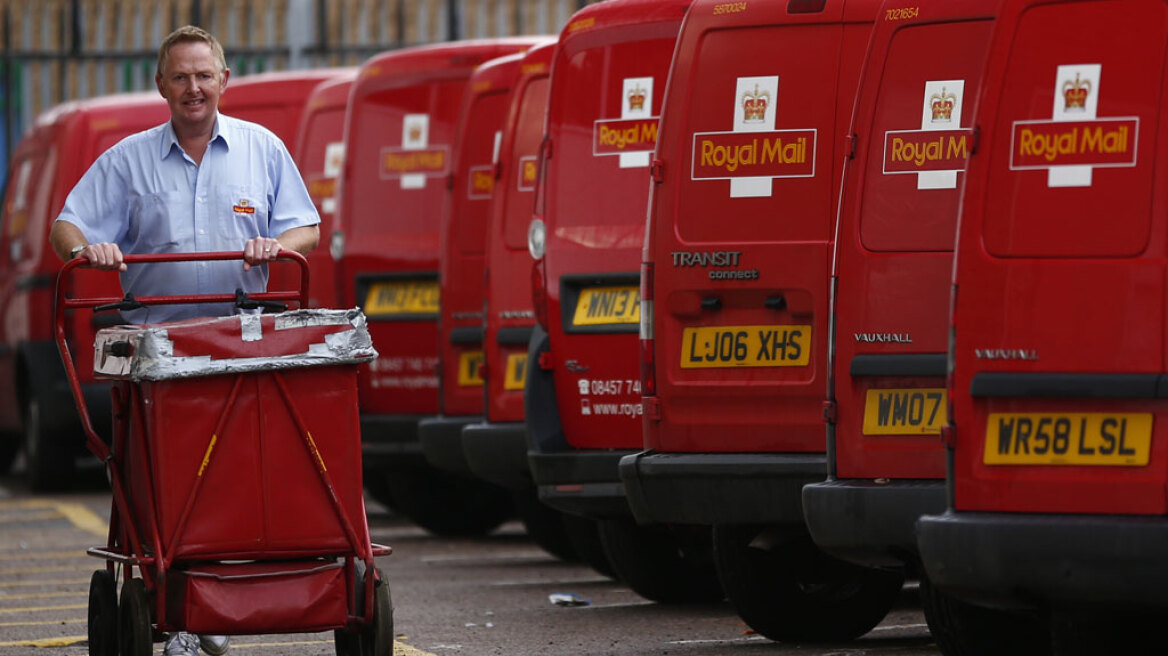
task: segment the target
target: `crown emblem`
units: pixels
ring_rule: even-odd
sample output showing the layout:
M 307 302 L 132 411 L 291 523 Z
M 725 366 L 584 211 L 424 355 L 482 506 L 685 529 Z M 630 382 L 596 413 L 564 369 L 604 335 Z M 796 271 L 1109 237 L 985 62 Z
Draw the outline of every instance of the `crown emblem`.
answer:
M 1090 80 L 1081 80 L 1077 72 L 1074 81 L 1068 80 L 1064 82 L 1062 89 L 1065 105 L 1065 110 L 1085 110 L 1086 102 L 1091 90 L 1091 84 Z
M 408 128 L 408 140 L 411 142 L 416 142 L 421 140 L 422 136 L 422 127 L 417 125 L 413 125 Z
M 748 123 L 757 123 L 764 122 L 768 105 L 770 101 L 770 94 L 764 90 L 760 90 L 756 83 L 753 91 L 747 91 L 742 95 L 743 122 Z
M 629 90 L 627 95 L 630 109 L 633 110 L 640 110 L 644 109 L 646 98 L 646 90 L 639 85 L 639 83 Z
M 930 109 L 933 122 L 947 122 L 951 120 L 954 107 L 957 99 L 955 95 L 951 93 L 946 93 L 946 88 L 942 87 L 941 91 L 930 96 Z

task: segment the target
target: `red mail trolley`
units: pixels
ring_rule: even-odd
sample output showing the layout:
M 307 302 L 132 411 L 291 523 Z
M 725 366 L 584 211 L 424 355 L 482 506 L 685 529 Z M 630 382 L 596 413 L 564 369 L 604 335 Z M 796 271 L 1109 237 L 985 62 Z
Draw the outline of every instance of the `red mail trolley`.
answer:
M 356 377 L 358 365 L 377 357 L 360 310 L 308 310 L 308 264 L 299 254 L 282 250 L 279 258 L 294 260 L 302 270 L 300 291 L 121 298 L 77 298 L 71 293 L 74 270 L 86 262 L 78 258 L 63 265 L 57 284 L 56 338 L 85 430 L 88 448 L 106 464 L 113 495 L 107 545 L 87 550 L 107 563 L 90 580 L 88 642 L 91 656 L 149 656 L 157 632 L 183 631 L 214 634 L 296 633 L 334 630 L 337 654 L 390 656 L 394 640 L 389 584 L 373 560 L 391 549 L 371 543 L 364 509 Z M 242 308 L 268 307 L 297 299 L 301 309 L 270 314 L 252 314 L 105 328 L 94 343 L 94 375 L 113 380 L 114 437 L 108 446 L 93 429 L 63 326 L 67 312 L 193 303 L 233 303 Z M 240 252 L 126 255 L 128 265 L 241 259 Z

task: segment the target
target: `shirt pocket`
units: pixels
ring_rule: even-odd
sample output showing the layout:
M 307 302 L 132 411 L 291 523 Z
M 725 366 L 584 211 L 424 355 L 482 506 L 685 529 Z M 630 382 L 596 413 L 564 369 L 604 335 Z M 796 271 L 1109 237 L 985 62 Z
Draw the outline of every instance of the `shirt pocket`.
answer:
M 220 205 L 218 213 L 224 223 L 223 234 L 238 248 L 242 248 L 244 243 L 251 238 L 268 235 L 268 209 L 266 197 L 258 187 L 231 185 L 224 185 L 217 193 Z
M 180 252 L 194 250 L 193 227 L 193 195 L 183 191 L 168 191 L 141 195 L 136 201 L 130 215 L 130 226 L 129 235 L 133 253 Z

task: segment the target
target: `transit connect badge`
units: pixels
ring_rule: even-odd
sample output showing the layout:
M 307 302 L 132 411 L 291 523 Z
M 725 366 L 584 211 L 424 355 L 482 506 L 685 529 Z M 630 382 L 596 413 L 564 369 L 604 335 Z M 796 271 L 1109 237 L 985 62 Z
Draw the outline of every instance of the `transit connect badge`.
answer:
M 964 80 L 925 81 L 919 130 L 894 130 L 885 132 L 883 174 L 899 174 L 914 173 L 917 177 L 917 189 L 956 189 L 958 172 L 966 169 L 972 131 L 960 128 L 963 106 Z
M 1095 168 L 1135 167 L 1137 161 L 1136 147 L 1140 120 L 1136 116 L 1098 117 L 1097 112 L 1099 95 L 1101 91 L 1101 64 L 1060 65 L 1056 73 L 1051 120 L 1017 120 L 1013 124 L 1010 170 L 1047 170 L 1047 187 L 1088 187 L 1092 185 L 1092 173 Z
M 734 121 L 731 131 L 694 133 L 691 174 L 693 180 L 730 179 L 730 197 L 771 197 L 773 178 L 814 177 L 817 129 L 775 129 L 778 108 L 779 76 L 737 77 L 734 100 Z

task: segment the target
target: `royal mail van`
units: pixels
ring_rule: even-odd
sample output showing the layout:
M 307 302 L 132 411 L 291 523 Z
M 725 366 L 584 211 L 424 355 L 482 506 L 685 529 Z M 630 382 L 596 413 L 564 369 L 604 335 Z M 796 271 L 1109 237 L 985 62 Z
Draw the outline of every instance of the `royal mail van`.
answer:
M 257 123 L 267 128 L 283 141 L 290 154 L 295 151 L 307 106 L 306 101 L 318 85 L 326 81 L 355 74 L 353 69 L 335 68 L 323 68 L 265 73 L 231 78 L 220 100 L 219 110 L 222 114 Z M 270 266 L 269 271 L 269 286 L 274 289 L 291 289 L 298 287 L 300 271 L 294 266 Z M 328 252 L 326 248 L 314 249 L 311 262 L 318 266 L 323 262 L 321 255 Z M 310 268 L 310 285 L 318 272 Z M 329 298 L 330 306 L 335 305 L 335 298 Z M 305 171 L 301 170 L 302 177 L 308 182 Z M 322 231 L 322 245 L 327 238 Z
M 528 238 L 535 261 L 532 277 L 534 307 L 539 327 L 532 333 L 525 395 L 530 467 L 542 501 L 562 511 L 599 520 L 609 527 L 605 548 L 616 574 L 639 594 L 659 602 L 722 598 L 710 560 L 708 533 L 637 526 L 632 519 L 616 469 L 619 458 L 641 446 L 641 412 L 637 338 L 639 314 L 638 257 L 643 238 L 651 156 L 654 149 L 670 61 L 689 0 L 614 0 L 585 7 L 573 16 L 562 31 L 552 63 L 541 181 Z
M 871 0 L 820 0 L 760 4 L 698 0 L 691 8 L 674 58 L 653 173 L 642 280 L 641 355 L 644 368 L 644 451 L 621 459 L 620 470 L 634 514 L 642 522 L 713 525 L 715 558 L 726 595 L 749 626 L 774 640 L 844 640 L 864 633 L 880 620 L 899 593 L 900 574 L 863 568 L 831 558 L 815 547 L 803 523 L 802 485 L 823 480 L 826 474 L 824 407 L 827 374 L 829 270 L 842 164 L 849 153 L 845 139 L 864 55 L 881 3 Z
M 922 2 L 886 1 L 878 16 L 861 78 L 850 134 L 852 149 L 845 165 L 834 257 L 832 310 L 833 348 L 829 349 L 828 480 L 803 488 L 804 515 L 814 541 L 828 553 L 860 563 L 917 570 L 915 523 L 920 514 L 945 510 L 945 453 L 938 435 L 947 418 L 945 383 L 948 341 L 949 291 L 961 180 L 972 141 L 973 111 L 998 0 L 929 0 Z
M 0 322 L 3 338 L 0 342 L 0 469 L 6 472 L 23 444 L 27 479 L 33 490 L 58 489 L 69 485 L 76 457 L 84 451 L 84 439 L 53 335 L 53 293 L 60 262 L 48 244 L 48 233 L 71 188 L 101 153 L 132 133 L 161 124 L 170 118 L 166 103 L 156 92 L 107 96 L 59 105 L 42 114 L 23 136 L 13 155 L 0 223 Z M 117 318 L 78 311 L 65 320 L 85 396 L 98 431 L 109 430 L 109 385 L 95 382 L 92 376 L 92 343 L 97 330 Z M 121 290 L 115 275 L 79 277 L 75 282 L 77 292 L 117 296 Z
M 375 479 L 369 490 L 385 490 L 390 504 L 428 530 L 447 533 L 478 532 L 492 528 L 510 513 L 510 503 L 498 504 L 496 499 L 465 492 L 470 479 L 449 476 L 427 464 L 421 452 L 417 430 L 419 420 L 438 414 L 437 346 L 438 342 L 440 222 L 454 150 L 455 128 L 467 80 L 477 66 L 490 59 L 527 49 L 535 42 L 529 38 L 446 43 L 398 50 L 374 56 L 362 65 L 352 90 L 346 116 L 345 163 L 340 181 L 339 219 L 343 233 L 333 244 L 341 255 L 339 270 L 342 305 L 362 307 L 369 320 L 371 335 L 383 356 L 362 370 L 359 379 L 365 478 L 384 479 L 384 488 Z
M 974 127 L 975 140 L 962 199 L 953 288 L 949 428 L 943 433 L 950 460 L 948 513 L 924 516 L 918 524 L 920 553 L 933 586 L 966 599 L 994 606 L 1021 605 L 1055 612 L 1056 653 L 1162 653 L 1164 648 L 1129 652 L 1115 646 L 1136 631 L 1164 631 L 1144 614 L 1162 615 L 1168 604 L 1168 568 L 1163 566 L 1168 540 L 1168 409 L 1165 405 L 1165 314 L 1168 219 L 1162 202 L 1163 178 L 1156 174 L 1164 138 L 1163 115 L 1168 6 L 1158 0 L 1068 1 L 1006 0 L 992 42 Z M 955 614 L 957 632 L 968 636 L 982 627 Z
M 356 76 L 356 68 L 347 70 L 318 84 L 309 94 L 304 107 L 293 153 L 295 160 L 321 219 L 319 246 L 306 255 L 310 268 L 309 304 L 314 307 L 339 307 L 335 270 L 335 260 L 329 246 L 336 226 L 337 196 L 337 182 L 344 162 L 344 118 L 349 94 Z

